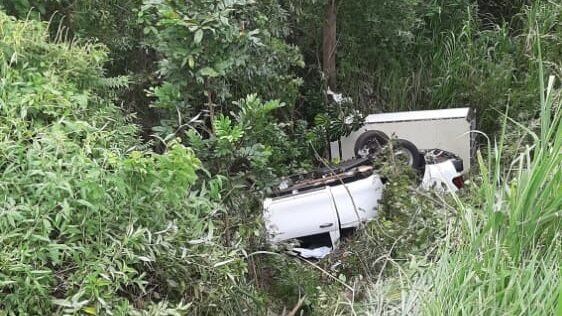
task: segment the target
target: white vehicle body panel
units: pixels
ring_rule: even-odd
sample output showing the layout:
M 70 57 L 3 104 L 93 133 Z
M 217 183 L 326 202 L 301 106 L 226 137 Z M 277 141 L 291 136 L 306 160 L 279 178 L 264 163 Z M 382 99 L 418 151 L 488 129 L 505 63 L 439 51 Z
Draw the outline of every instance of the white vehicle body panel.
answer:
M 330 191 L 330 187 L 326 187 L 321 189 L 294 195 L 290 195 L 272 199 L 269 198 L 264 201 L 264 218 L 271 242 L 277 242 L 294 238 L 324 233 L 339 230 L 338 219 L 334 203 Z
M 366 178 L 349 183 L 335 186 L 328 186 L 318 190 L 279 197 L 273 199 L 269 198 L 264 201 L 264 218 L 270 241 L 274 243 L 295 238 L 325 233 L 329 233 L 335 243 L 339 237 L 340 228 L 356 227 L 362 222 L 370 220 L 376 216 L 380 198 L 382 197 L 383 183 L 377 175 L 372 175 Z M 357 209 L 353 206 L 352 197 Z
M 364 125 L 358 130 L 343 138 L 339 141 L 332 142 L 330 150 L 332 159 L 346 160 L 354 158 L 354 147 L 357 140 L 365 131 L 374 130 L 382 131 L 388 136 L 407 140 L 413 143 L 420 150 L 438 148 L 455 154 L 463 160 L 465 165 L 464 172 L 468 172 L 470 168 L 473 139 L 472 131 L 474 126 L 470 118 L 470 108 L 460 108 L 458 109 L 447 109 L 441 110 L 419 111 L 373 114 L 366 117 Z
M 435 164 L 426 165 L 424 175 L 422 180 L 421 187 L 426 190 L 432 189 L 436 189 L 440 191 L 456 192 L 459 189 L 453 184 L 453 179 L 459 176 L 459 172 L 457 172 L 453 164 L 449 160 L 441 163 Z
M 329 233 L 334 246 L 340 238 L 340 229 L 356 227 L 361 223 L 370 221 L 376 217 L 384 189 L 384 184 L 378 175 L 373 174 L 368 177 L 343 184 L 323 187 L 304 192 L 299 192 L 275 198 L 267 198 L 264 202 L 264 219 L 269 241 L 273 243 L 325 233 Z M 453 179 L 461 175 L 456 169 L 451 159 L 440 163 L 426 165 L 421 187 L 425 189 L 437 188 L 438 190 L 454 192 L 458 190 L 453 183 Z
M 335 186 L 331 188 L 332 197 L 339 215 L 340 225 L 341 228 L 347 228 L 359 226 L 359 222 L 365 222 L 373 219 L 376 215 L 379 202 L 382 197 L 383 188 L 383 184 L 381 180 L 378 176 L 374 175 L 365 179 L 348 183 L 344 185 Z
M 469 114 L 469 108 L 454 108 L 452 109 L 426 110 L 420 111 L 413 111 L 395 112 L 375 114 L 368 115 L 365 119 L 366 123 L 381 123 L 405 121 L 428 120 L 450 119 L 463 118 L 467 118 Z

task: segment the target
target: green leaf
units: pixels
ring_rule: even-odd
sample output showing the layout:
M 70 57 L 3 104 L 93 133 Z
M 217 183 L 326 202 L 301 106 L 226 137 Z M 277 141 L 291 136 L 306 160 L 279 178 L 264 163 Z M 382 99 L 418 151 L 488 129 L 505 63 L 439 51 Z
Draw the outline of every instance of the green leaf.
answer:
M 93 315 L 97 315 L 97 312 L 95 307 L 91 306 L 87 306 L 82 309 L 86 314 Z
M 195 33 L 194 37 L 194 41 L 196 44 L 200 44 L 202 40 L 203 36 L 203 31 L 202 29 L 198 29 Z
M 200 70 L 200 75 L 207 77 L 218 77 L 219 75 L 219 73 L 212 68 L 210 67 L 204 67 L 204 68 Z

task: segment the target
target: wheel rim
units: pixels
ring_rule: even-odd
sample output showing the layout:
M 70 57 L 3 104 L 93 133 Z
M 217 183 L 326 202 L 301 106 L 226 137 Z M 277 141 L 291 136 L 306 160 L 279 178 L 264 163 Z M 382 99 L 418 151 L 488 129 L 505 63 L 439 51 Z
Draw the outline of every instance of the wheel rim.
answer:
M 408 166 L 413 166 L 414 161 L 414 157 L 412 152 L 408 150 L 400 148 L 401 149 L 396 150 L 394 154 L 394 156 L 400 159 L 401 158 L 403 158 L 405 162 L 406 162 Z
M 358 156 L 362 158 L 367 158 L 365 157 L 371 156 L 375 154 L 380 150 L 381 146 L 380 142 L 377 139 L 373 138 L 368 140 L 366 144 L 362 147 L 361 147 L 357 153 Z

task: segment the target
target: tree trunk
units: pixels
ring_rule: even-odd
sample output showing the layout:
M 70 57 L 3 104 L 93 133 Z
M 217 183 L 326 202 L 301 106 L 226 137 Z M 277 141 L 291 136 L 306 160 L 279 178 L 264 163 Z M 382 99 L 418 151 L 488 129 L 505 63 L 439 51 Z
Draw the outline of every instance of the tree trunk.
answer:
M 336 32 L 336 24 L 337 20 L 336 9 L 336 0 L 328 0 L 326 7 L 324 28 L 323 29 L 323 70 L 328 87 L 335 92 L 336 86 L 336 47 L 337 43 Z

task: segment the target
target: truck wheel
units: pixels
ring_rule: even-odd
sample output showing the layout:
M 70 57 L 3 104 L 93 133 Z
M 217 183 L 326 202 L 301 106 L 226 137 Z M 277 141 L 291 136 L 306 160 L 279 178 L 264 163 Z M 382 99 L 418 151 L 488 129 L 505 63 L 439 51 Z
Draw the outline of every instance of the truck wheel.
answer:
M 424 159 L 415 145 L 409 141 L 402 139 L 396 139 L 393 143 L 393 149 L 395 157 L 402 158 L 407 164 L 409 166 L 416 170 L 422 170 L 424 166 Z
M 373 131 L 368 131 L 362 134 L 357 140 L 354 147 L 354 153 L 357 158 L 363 158 L 371 156 L 381 150 L 381 148 L 387 144 L 389 139 L 387 135 L 380 131 L 371 130 Z

